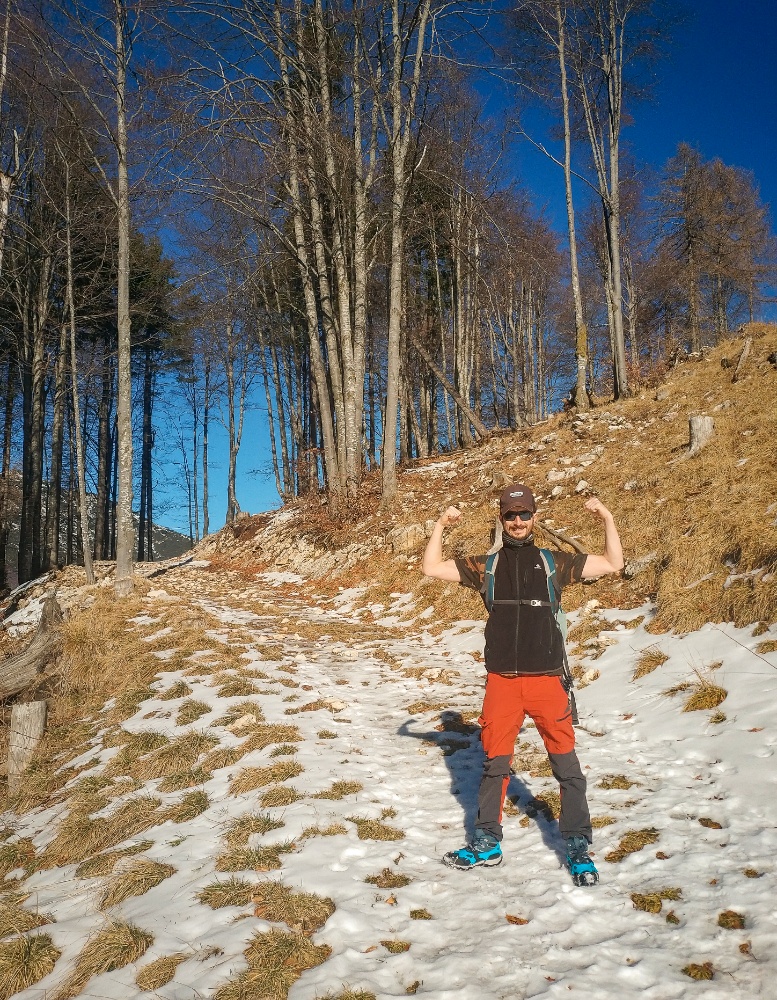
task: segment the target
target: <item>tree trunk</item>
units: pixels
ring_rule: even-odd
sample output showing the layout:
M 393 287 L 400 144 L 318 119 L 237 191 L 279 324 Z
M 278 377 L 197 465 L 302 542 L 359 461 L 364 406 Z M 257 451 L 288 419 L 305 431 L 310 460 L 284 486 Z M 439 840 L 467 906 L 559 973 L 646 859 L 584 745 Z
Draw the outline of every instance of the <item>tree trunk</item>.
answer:
M 45 732 L 47 709 L 47 702 L 43 700 L 26 703 L 17 703 L 12 708 L 11 715 L 7 771 L 8 769 L 8 796 L 15 795 L 22 784 L 23 773 L 32 759 L 35 749 Z
M 43 672 L 52 660 L 59 655 L 60 649 L 59 625 L 62 621 L 62 613 L 53 591 L 46 597 L 40 622 L 31 642 L 24 651 L 9 658 L 0 664 L 0 700 L 4 700 L 20 692 L 33 683 L 39 674 Z
M 128 166 L 128 147 L 126 113 L 126 79 L 128 56 L 126 45 L 127 13 L 125 0 L 114 0 L 116 47 L 116 92 L 117 114 L 116 148 L 117 154 L 118 236 L 117 293 L 117 324 L 118 334 L 117 373 L 118 496 L 117 501 L 115 590 L 118 597 L 128 596 L 132 591 L 134 532 L 132 505 L 133 501 L 133 454 L 131 396 L 132 391 L 131 370 L 131 325 L 129 291 L 130 265 L 130 212 Z
M 46 512 L 46 543 L 43 561 L 43 571 L 59 564 L 59 547 L 61 512 L 63 448 L 64 440 L 65 406 L 67 398 L 66 378 L 67 326 L 63 321 L 60 328 L 60 338 L 55 371 L 54 401 L 51 438 L 51 466 L 49 480 L 49 496 Z

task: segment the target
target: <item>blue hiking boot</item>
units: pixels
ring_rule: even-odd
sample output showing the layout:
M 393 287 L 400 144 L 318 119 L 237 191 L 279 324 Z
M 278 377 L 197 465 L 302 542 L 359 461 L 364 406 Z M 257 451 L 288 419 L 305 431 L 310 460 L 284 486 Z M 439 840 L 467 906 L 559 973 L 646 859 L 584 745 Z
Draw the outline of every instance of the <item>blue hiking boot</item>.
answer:
M 569 838 L 567 842 L 566 862 L 575 886 L 592 886 L 598 883 L 599 879 L 598 871 L 588 853 L 588 841 L 584 836 L 576 835 Z
M 450 867 L 461 870 L 467 870 L 479 866 L 492 867 L 500 864 L 503 857 L 499 841 L 493 835 L 483 831 L 477 831 L 471 843 L 459 850 L 446 853 L 443 857 L 443 863 Z

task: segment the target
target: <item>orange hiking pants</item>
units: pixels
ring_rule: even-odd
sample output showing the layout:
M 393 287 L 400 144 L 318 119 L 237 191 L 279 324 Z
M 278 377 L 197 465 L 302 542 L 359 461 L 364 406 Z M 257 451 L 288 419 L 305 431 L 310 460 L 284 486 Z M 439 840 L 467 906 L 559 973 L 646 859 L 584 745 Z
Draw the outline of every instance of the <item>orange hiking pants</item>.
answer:
M 477 826 L 502 840 L 502 808 L 509 781 L 515 741 L 527 715 L 533 720 L 547 750 L 552 771 L 560 785 L 561 809 L 559 825 L 562 836 L 581 835 L 592 841 L 590 818 L 586 797 L 586 783 L 575 750 L 575 738 L 568 696 L 559 677 L 544 675 L 508 677 L 490 672 L 486 680 L 486 688 L 480 722 L 482 743 L 486 757 L 479 793 Z

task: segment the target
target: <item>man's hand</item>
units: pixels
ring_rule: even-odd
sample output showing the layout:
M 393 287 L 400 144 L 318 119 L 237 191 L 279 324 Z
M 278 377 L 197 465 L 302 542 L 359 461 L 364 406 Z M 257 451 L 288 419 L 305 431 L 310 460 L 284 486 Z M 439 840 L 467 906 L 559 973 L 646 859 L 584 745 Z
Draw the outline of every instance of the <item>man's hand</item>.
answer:
M 585 508 L 591 512 L 602 521 L 604 521 L 612 517 L 611 513 L 598 498 L 591 498 L 585 502 Z
M 461 517 L 461 511 L 454 506 L 449 506 L 443 514 L 439 517 L 438 522 L 442 528 L 451 527 L 458 523 Z

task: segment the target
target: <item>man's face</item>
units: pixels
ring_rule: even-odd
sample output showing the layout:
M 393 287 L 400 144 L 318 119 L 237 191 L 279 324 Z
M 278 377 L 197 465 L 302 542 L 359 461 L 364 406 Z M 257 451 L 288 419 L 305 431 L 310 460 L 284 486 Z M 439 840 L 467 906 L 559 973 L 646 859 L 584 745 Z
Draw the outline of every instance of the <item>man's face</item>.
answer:
M 520 540 L 525 540 L 532 533 L 535 515 L 525 511 L 519 512 L 512 511 L 504 513 L 501 518 L 504 529 L 508 536 Z M 530 520 L 523 520 L 526 516 Z

